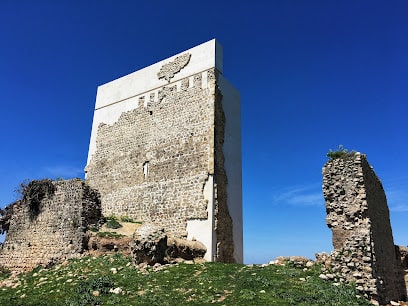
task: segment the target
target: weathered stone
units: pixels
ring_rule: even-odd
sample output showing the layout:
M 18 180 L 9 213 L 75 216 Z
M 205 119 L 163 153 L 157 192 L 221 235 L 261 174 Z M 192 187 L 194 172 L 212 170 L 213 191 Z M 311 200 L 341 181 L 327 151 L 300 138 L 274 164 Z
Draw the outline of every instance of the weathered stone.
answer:
M 168 247 L 167 250 L 167 255 L 173 258 L 182 258 L 187 260 L 191 260 L 197 258 L 203 258 L 206 252 L 206 248 L 201 242 L 197 241 L 192 241 L 184 239 L 174 238 L 170 238 L 167 242 Z
M 348 282 L 355 282 L 359 291 L 382 304 L 386 304 L 391 300 L 399 300 L 407 294 L 403 279 L 403 274 L 400 262 L 396 260 L 396 255 L 393 240 L 386 197 L 381 183 L 363 154 L 356 153 L 328 161 L 323 168 L 323 193 L 325 198 L 327 216 L 326 220 L 328 227 L 332 229 L 334 250 L 331 254 L 330 265 L 339 275 L 340 279 L 344 279 Z
M 242 218 L 240 116 L 239 94 L 222 75 L 222 47 L 213 40 L 180 54 L 98 87 L 92 132 L 86 169 L 88 183 L 101 193 L 103 215 L 124 215 L 143 222 L 159 224 L 173 237 L 191 240 L 195 238 L 203 243 L 207 250 L 204 258 L 209 261 L 242 262 Z
M 123 237 L 115 238 L 103 237 L 99 237 L 96 235 L 91 235 L 89 239 L 88 246 L 89 253 L 95 255 L 99 255 L 108 253 L 119 252 L 125 255 L 130 255 L 130 248 L 129 244 L 133 237 Z
M 133 240 L 130 244 L 131 248 L 131 253 L 133 261 L 137 266 L 142 263 L 146 263 L 151 266 L 157 263 L 163 262 L 165 255 L 167 247 L 167 237 L 164 232 L 163 228 L 157 226 L 152 224 L 144 224 L 135 231 L 134 235 Z
M 24 199 L 16 202 L 6 209 L 7 214 L 2 216 L 8 218 L 4 246 L 0 251 L 0 265 L 15 271 L 25 271 L 30 270 L 40 265 L 49 266 L 66 259 L 78 256 L 87 249 L 88 236 L 86 232 L 89 226 L 97 224 L 101 216 L 101 210 L 99 194 L 80 179 L 74 179 L 63 181 L 52 181 L 55 191 L 42 199 L 39 204 L 39 210 L 34 219 L 29 206 Z
M 123 292 L 123 290 L 119 287 L 112 289 L 109 290 L 110 293 L 117 294 L 122 294 Z

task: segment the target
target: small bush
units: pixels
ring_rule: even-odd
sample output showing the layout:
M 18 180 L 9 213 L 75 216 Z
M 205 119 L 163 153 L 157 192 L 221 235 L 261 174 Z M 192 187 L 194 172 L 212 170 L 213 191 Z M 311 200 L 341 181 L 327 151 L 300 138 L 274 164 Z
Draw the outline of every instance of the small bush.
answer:
M 1 265 L 0 266 L 0 279 L 4 279 L 9 277 L 11 274 L 10 270 L 5 267 Z
M 101 300 L 99 296 L 94 296 L 93 293 L 94 291 L 98 291 L 100 295 L 108 294 L 110 289 L 114 286 L 113 280 L 107 276 L 100 277 L 96 277 L 81 281 L 77 286 L 75 291 L 76 295 L 72 298 L 68 300 L 64 303 L 71 306 L 94 305 L 101 305 Z
M 98 232 L 99 230 L 100 229 L 96 226 L 90 226 L 89 229 L 91 232 Z
M 22 201 L 28 205 L 30 212 L 30 216 L 33 218 L 39 215 L 41 202 L 44 198 L 49 197 L 53 195 L 56 189 L 56 188 L 50 179 L 43 179 L 41 180 L 34 180 L 28 183 L 28 184 L 24 182 L 20 184 L 18 191 L 22 196 Z
M 328 153 L 325 155 L 330 159 L 328 160 L 332 160 L 342 158 L 347 158 L 352 156 L 356 153 L 355 152 L 354 150 L 350 152 L 341 145 L 340 144 L 338 150 L 334 151 L 330 149 Z
M 107 220 L 106 227 L 108 228 L 117 229 L 123 226 L 117 221 L 117 220 L 115 216 L 111 216 L 107 218 Z
M 120 219 L 122 222 L 137 223 L 139 222 L 134 221 L 131 217 L 125 216 L 121 216 Z

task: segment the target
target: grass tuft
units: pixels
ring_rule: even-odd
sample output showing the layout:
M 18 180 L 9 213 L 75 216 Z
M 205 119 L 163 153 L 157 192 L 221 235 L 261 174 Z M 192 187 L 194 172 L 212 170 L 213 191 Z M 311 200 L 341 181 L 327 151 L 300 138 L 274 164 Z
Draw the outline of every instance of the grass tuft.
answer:
M 107 218 L 106 226 L 107 228 L 116 229 L 120 228 L 123 226 L 116 220 L 118 219 L 114 216 L 111 216 Z

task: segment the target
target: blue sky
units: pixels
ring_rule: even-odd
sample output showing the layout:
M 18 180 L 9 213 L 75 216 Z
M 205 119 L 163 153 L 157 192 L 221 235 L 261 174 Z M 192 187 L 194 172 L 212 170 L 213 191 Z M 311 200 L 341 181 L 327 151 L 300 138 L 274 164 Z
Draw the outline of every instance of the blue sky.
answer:
M 22 180 L 49 177 L 82 177 L 87 155 L 97 86 L 127 74 L 216 37 L 224 47 L 224 75 L 241 93 L 242 110 L 244 227 L 244 256 L 247 263 L 267 262 L 280 255 L 301 255 L 312 258 L 315 252 L 332 251 L 331 234 L 325 223 L 325 210 L 321 187 L 321 169 L 326 161 L 326 152 L 340 145 L 365 153 L 383 183 L 388 199 L 395 243 L 407 246 L 408 234 L 408 164 L 406 159 L 408 122 L 408 1 L 234 1 L 232 5 L 226 1 L 53 1 L 17 1 L 1 0 L 0 8 L 0 84 L 2 116 L 0 123 L 0 207 L 16 200 L 15 190 Z

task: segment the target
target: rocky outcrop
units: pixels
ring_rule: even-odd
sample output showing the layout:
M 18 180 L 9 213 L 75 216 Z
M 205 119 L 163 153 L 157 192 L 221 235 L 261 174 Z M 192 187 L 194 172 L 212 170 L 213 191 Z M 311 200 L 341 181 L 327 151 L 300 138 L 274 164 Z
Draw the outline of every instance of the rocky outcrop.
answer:
M 152 224 L 144 224 L 136 230 L 133 237 L 133 241 L 130 243 L 131 250 L 131 254 L 133 261 L 136 265 L 143 263 L 147 263 L 149 265 L 153 265 L 157 263 L 163 263 L 166 252 L 167 246 L 167 237 L 164 232 L 162 228 Z
M 122 237 L 100 237 L 96 235 L 92 235 L 89 240 L 88 245 L 89 253 L 93 255 L 100 255 L 108 253 L 114 253 L 119 252 L 125 255 L 130 256 L 130 243 L 133 238 L 124 236 Z
M 326 259 L 326 265 L 342 281 L 356 283 L 357 289 L 366 296 L 377 301 L 381 304 L 385 304 L 392 300 L 400 300 L 406 293 L 401 266 L 395 251 L 386 197 L 381 183 L 366 159 L 366 155 L 359 153 L 344 154 L 327 162 L 323 168 L 323 192 L 326 203 L 327 216 L 326 220 L 328 227 L 332 229 L 334 251 Z

